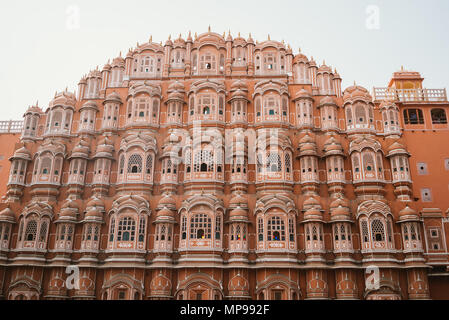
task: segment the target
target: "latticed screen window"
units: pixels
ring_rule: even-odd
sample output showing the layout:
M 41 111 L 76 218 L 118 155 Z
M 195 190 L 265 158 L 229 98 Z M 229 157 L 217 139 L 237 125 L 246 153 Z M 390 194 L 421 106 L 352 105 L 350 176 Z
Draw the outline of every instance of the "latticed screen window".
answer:
M 390 219 L 387 219 L 387 223 L 386 221 L 387 227 L 387 231 L 388 241 L 391 242 L 392 242 L 392 227 Z
M 369 242 L 368 227 L 367 221 L 363 220 L 361 223 L 361 227 L 362 231 L 363 242 Z
M 40 227 L 39 240 L 41 242 L 45 241 L 47 233 L 48 225 L 46 221 L 42 222 L 42 223 Z
M 149 115 L 149 100 L 146 98 L 141 98 L 137 100 L 136 106 L 134 112 L 134 116 L 137 120 L 137 118 L 141 118 L 148 117 Z
M 259 241 L 263 241 L 263 235 L 264 231 L 263 224 L 263 220 L 264 219 L 260 218 L 258 220 L 258 237 Z
M 115 228 L 115 219 L 116 218 L 112 217 L 110 223 L 110 237 L 109 241 L 113 241 L 114 240 Z
M 25 241 L 33 241 L 36 239 L 37 229 L 37 221 L 33 220 L 32 220 L 28 222 L 25 233 Z
M 373 240 L 374 241 L 378 242 L 383 241 L 385 241 L 385 237 L 384 224 L 378 219 L 374 219 L 371 223 L 372 236 Z
M 213 158 L 213 154 L 208 150 L 200 150 L 195 153 L 194 164 L 194 171 L 197 172 L 213 172 L 214 168 Z
M 293 219 L 289 219 L 289 239 L 290 241 L 294 241 L 294 226 Z
M 182 240 L 185 240 L 187 237 L 187 219 L 184 215 L 182 218 L 181 232 L 182 232 L 181 236 Z
M 359 123 L 365 123 L 366 116 L 365 109 L 362 105 L 356 105 L 355 108 L 355 114 L 356 122 Z
M 190 232 L 190 238 L 193 239 L 211 239 L 211 229 L 212 225 L 211 223 L 211 219 L 208 215 L 204 214 L 197 214 L 191 217 Z
M 370 172 L 374 170 L 374 161 L 373 157 L 371 153 L 365 153 L 363 156 L 363 161 L 364 167 L 366 171 Z
M 216 217 L 215 230 L 215 238 L 216 240 L 220 240 L 221 236 L 220 237 L 221 233 L 221 217 L 219 216 Z
M 276 58 L 274 54 L 268 54 L 264 57 L 264 61 L 265 71 L 271 71 L 276 70 Z
M 269 153 L 267 157 L 267 162 L 266 167 L 267 165 L 267 171 L 272 172 L 280 172 L 282 169 L 282 163 L 281 158 L 278 154 L 274 153 Z
M 142 159 L 141 155 L 136 154 L 132 154 L 129 158 L 128 163 L 128 173 L 141 173 L 142 171 Z
M 203 70 L 215 70 L 216 68 L 216 57 L 212 53 L 208 52 L 207 53 L 201 56 L 200 59 L 200 69 Z
M 267 231 L 267 237 L 268 241 L 285 241 L 285 229 L 284 222 L 280 217 L 276 216 L 274 217 L 273 217 L 268 220 Z
M 285 156 L 285 169 L 287 173 L 290 173 L 291 171 L 291 158 L 289 153 L 286 153 Z
M 118 241 L 134 241 L 135 239 L 136 223 L 134 219 L 130 217 L 124 217 L 119 220 L 117 238 Z
M 143 216 L 140 220 L 139 227 L 139 235 L 138 240 L 139 242 L 143 242 L 144 241 L 145 233 L 145 222 L 146 222 L 144 217 Z
M 147 174 L 151 174 L 152 170 L 153 159 L 152 155 L 148 155 L 146 159 L 146 172 Z

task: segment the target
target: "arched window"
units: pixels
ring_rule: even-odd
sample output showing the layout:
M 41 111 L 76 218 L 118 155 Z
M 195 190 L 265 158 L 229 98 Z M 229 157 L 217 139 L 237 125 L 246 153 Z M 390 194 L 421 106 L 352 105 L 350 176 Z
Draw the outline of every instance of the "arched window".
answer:
M 373 241 L 378 242 L 386 241 L 385 240 L 385 234 L 384 225 L 381 220 L 377 219 L 373 219 L 371 223 L 371 228 Z
M 447 124 L 447 119 L 445 110 L 440 108 L 436 108 L 438 109 L 432 109 L 431 112 L 432 124 Z
M 267 240 L 270 241 L 285 241 L 285 228 L 284 221 L 278 216 L 274 216 L 269 219 L 267 225 Z
M 137 154 L 133 154 L 129 157 L 128 164 L 128 173 L 141 173 L 142 171 L 142 159 L 141 155 Z
M 281 172 L 282 170 L 282 163 L 280 155 L 275 153 L 269 153 L 267 157 L 266 167 L 268 172 Z
M 37 221 L 35 220 L 29 220 L 27 224 L 25 234 L 25 241 L 35 241 L 37 233 Z
M 366 111 L 363 105 L 359 104 L 355 106 L 355 113 L 356 123 L 360 123 L 361 124 L 366 123 Z
M 211 239 L 212 229 L 212 225 L 211 218 L 206 214 L 205 214 L 199 213 L 201 214 L 196 214 L 191 217 L 190 226 L 190 238 L 193 239 Z
M 264 227 L 263 220 L 262 218 L 258 218 L 258 241 L 263 241 L 264 235 Z
M 136 222 L 132 217 L 126 216 L 127 217 L 122 217 L 119 221 L 117 232 L 117 240 L 120 241 L 131 241 L 131 242 L 135 240 L 136 226 Z

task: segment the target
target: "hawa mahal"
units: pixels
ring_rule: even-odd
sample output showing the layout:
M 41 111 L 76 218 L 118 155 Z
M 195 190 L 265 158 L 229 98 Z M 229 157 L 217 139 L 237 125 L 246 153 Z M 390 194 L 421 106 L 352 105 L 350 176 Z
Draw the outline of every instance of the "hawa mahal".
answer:
M 449 129 L 447 119 L 449 105 L 445 89 L 424 89 L 421 73 L 403 70 L 394 73 L 387 87 L 369 90 L 355 84 L 342 91 L 342 77 L 332 68 L 300 53 L 294 54 L 289 45 L 269 39 L 265 41 L 209 32 L 159 43 L 149 40 L 82 77 L 76 93 L 58 91 L 47 107 L 32 106 L 25 112 L 23 121 L 0 122 L 1 161 L 0 246 L 0 298 L 13 300 L 70 299 L 138 300 L 143 299 L 255 299 L 259 300 L 348 299 L 449 299 L 449 193 Z M 76 286 L 67 286 L 68 268 L 76 269 Z

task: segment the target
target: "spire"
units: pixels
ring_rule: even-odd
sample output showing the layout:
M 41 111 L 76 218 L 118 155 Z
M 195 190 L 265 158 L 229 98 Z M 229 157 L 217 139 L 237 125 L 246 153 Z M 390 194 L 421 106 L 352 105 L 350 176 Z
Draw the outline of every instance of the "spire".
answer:
M 208 28 L 208 32 L 211 32 L 211 26 L 209 24 Z
M 168 40 L 171 40 L 171 33 L 168 38 Z
M 301 53 L 301 49 L 300 46 L 298 52 Z
M 150 35 L 149 43 L 152 43 L 152 35 Z
M 239 31 L 238 34 L 239 39 L 241 36 Z
M 195 40 L 197 40 L 197 36 L 198 38 L 197 33 L 197 32 L 195 32 Z
M 269 33 L 268 35 L 268 40 L 270 41 L 271 40 L 270 35 Z

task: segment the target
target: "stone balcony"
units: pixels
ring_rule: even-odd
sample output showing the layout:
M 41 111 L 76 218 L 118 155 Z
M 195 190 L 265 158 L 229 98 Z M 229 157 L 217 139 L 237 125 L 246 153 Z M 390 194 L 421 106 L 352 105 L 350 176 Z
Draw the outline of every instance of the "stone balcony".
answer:
M 447 94 L 446 89 L 405 89 L 387 88 L 383 88 L 373 87 L 373 97 L 375 102 L 379 102 L 384 100 L 388 100 L 405 103 L 434 102 L 447 102 Z

